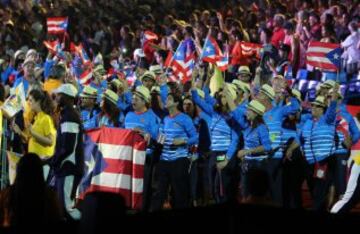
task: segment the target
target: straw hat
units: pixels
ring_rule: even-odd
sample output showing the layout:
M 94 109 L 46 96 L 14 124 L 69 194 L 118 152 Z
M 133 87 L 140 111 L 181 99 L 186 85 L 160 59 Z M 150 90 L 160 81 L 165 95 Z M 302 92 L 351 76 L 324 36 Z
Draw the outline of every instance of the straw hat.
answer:
M 67 95 L 71 97 L 76 97 L 76 96 L 78 92 L 78 91 L 75 86 L 69 83 L 65 83 L 67 84 L 62 84 L 59 88 L 55 90 L 55 93 L 61 93 Z
M 97 98 L 97 89 L 94 89 L 96 88 L 89 86 L 91 85 L 86 85 L 88 86 L 85 86 L 80 95 L 80 97 L 91 98 Z
M 147 103 L 149 103 L 151 99 L 151 97 L 149 89 L 142 85 L 141 86 L 137 86 L 135 91 L 134 94 L 139 96 L 141 98 Z
M 274 100 L 275 96 L 275 94 L 274 90 L 270 85 L 266 84 L 265 84 L 261 87 L 260 92 L 261 92 L 265 94 L 269 99 Z
M 319 97 L 316 97 L 315 101 L 311 103 L 311 105 L 320 106 L 324 108 L 328 106 L 327 105 L 325 101 L 325 97 L 321 96 L 317 96 Z
M 247 93 L 250 93 L 251 92 L 250 85 L 244 82 L 237 79 L 234 79 L 232 82 L 232 84 L 236 85 L 239 90 L 240 88 L 243 92 Z
M 111 102 L 115 105 L 117 105 L 118 100 L 119 98 L 117 94 L 111 90 L 109 89 L 108 89 L 104 92 L 103 97 L 106 99 Z
M 262 116 L 265 112 L 266 109 L 265 106 L 258 101 L 256 100 L 252 100 L 248 105 L 248 109 L 249 109 Z

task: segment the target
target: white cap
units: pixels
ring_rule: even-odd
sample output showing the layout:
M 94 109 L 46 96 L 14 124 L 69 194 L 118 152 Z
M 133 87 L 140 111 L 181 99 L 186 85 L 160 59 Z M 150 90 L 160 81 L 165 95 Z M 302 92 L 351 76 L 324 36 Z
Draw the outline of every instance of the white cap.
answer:
M 136 57 L 145 57 L 145 55 L 142 49 L 140 48 L 136 49 L 135 48 L 133 55 L 134 59 Z
M 74 85 L 67 83 L 66 84 L 62 84 L 58 89 L 56 89 L 55 93 L 62 93 L 67 95 L 71 97 L 76 97 L 78 92 Z

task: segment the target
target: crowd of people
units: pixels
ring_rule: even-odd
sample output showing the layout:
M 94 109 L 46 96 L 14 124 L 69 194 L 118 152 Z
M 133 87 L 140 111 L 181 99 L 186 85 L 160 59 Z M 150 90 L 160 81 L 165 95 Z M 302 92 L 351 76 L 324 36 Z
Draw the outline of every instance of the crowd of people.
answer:
M 44 220 L 54 222 L 63 218 L 80 219 L 82 209 L 76 198 L 76 192 L 85 168 L 83 140 L 87 130 L 102 127 L 133 129 L 147 141 L 143 191 L 143 212 L 160 211 L 166 205 L 177 209 L 229 202 L 259 203 L 288 208 L 303 208 L 302 188 L 305 181 L 309 189 L 315 210 L 327 210 L 333 213 L 348 212 L 356 205 L 360 190 L 359 181 L 360 157 L 349 154 L 360 137 L 360 113 L 353 117 L 346 108 L 346 96 L 341 92 L 338 80 L 331 79 L 336 72 L 310 67 L 306 62 L 306 51 L 310 42 L 317 41 L 340 44 L 342 50 L 340 71 L 348 81 L 358 77 L 360 66 L 360 4 L 355 1 L 308 0 L 304 1 L 194 1 L 115 1 L 42 1 L 0 1 L 0 70 L 1 74 L 0 97 L 2 102 L 22 84 L 26 95 L 26 106 L 13 117 L 3 113 L 9 124 L 4 129 L 8 142 L 7 149 L 23 155 L 19 163 L 17 176 L 13 185 L 0 194 L 0 225 L 7 226 L 17 225 L 23 218 L 20 209 L 37 209 L 30 205 L 44 203 Z M 174 53 L 182 41 L 194 48 L 196 61 L 189 80 L 182 80 L 165 65 L 169 50 Z M 222 51 L 230 51 L 229 66 L 222 74 L 215 65 L 201 60 L 201 50 L 208 35 L 214 38 Z M 301 70 L 307 70 L 309 78 L 318 78 L 315 74 L 322 74 L 323 82 L 316 87 L 316 96 L 311 100 L 290 83 Z M 48 35 L 46 28 L 46 17 L 69 16 L 69 24 L 66 35 Z M 261 54 L 248 56 L 230 53 L 238 41 L 262 44 Z M 53 41 L 57 38 L 63 42 L 62 54 L 47 49 L 42 41 Z M 89 56 L 90 65 L 71 49 L 70 42 L 82 45 Z M 143 36 L 145 31 L 152 31 L 157 37 L 150 47 L 144 47 Z M 35 194 L 43 193 L 34 200 L 23 196 L 23 189 L 36 190 Z M 92 73 L 89 83 L 83 84 L 81 75 L 91 65 Z M 224 83 L 215 89 L 209 84 L 223 74 Z M 30 176 L 29 168 L 34 168 L 34 177 Z M 29 183 L 37 189 L 29 189 Z

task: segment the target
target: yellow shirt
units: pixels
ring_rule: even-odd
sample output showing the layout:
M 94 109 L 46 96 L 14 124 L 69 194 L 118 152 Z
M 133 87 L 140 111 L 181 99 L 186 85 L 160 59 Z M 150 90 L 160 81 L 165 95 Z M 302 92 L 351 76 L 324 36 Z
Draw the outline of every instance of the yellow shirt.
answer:
M 35 121 L 32 127 L 33 131 L 41 135 L 45 136 L 52 135 L 53 141 L 52 145 L 50 146 L 44 146 L 40 144 L 32 137 L 30 137 L 28 145 L 28 152 L 32 153 L 36 153 L 38 155 L 43 158 L 45 157 L 47 158 L 53 156 L 55 150 L 56 136 L 56 131 L 53 120 L 52 120 L 51 116 L 50 116 L 43 112 L 39 112 L 35 117 Z
M 62 85 L 62 81 L 55 79 L 50 78 L 44 82 L 43 86 L 43 90 L 47 92 L 50 96 L 54 90 L 58 88 Z

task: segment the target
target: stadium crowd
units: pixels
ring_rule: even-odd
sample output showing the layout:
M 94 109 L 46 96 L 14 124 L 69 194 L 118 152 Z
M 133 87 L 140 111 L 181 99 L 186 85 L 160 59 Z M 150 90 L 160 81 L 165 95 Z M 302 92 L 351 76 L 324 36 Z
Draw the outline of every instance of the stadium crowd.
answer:
M 24 1 L 2 0 L 0 4 L 0 97 L 2 104 L 21 87 L 27 96 L 24 109 L 12 116 L 3 110 L 2 114 L 8 124 L 3 130 L 7 143 L 3 149 L 21 154 L 14 183 L 3 190 L 0 196 L 0 226 L 16 226 L 23 223 L 58 222 L 63 219 L 79 219 L 84 209 L 76 198 L 76 192 L 88 164 L 84 160 L 84 137 L 87 130 L 103 127 L 131 129 L 141 135 L 147 143 L 143 185 L 143 212 L 153 212 L 169 207 L 178 209 L 230 202 L 252 203 L 299 209 L 304 207 L 302 193 L 304 182 L 309 189 L 314 209 L 334 213 L 349 212 L 357 203 L 360 190 L 360 155 L 351 154 L 360 137 L 360 112 L 355 115 L 347 111 L 348 87 L 341 89 L 342 85 L 358 79 L 360 67 L 360 4 L 356 1 L 313 0 L 299 1 L 276 0 L 272 1 L 191 1 L 186 0 L 108 1 L 104 0 Z M 341 54 L 327 63 L 339 63 L 336 70 L 308 62 L 307 53 L 312 42 L 320 42 L 324 45 L 338 45 Z M 46 21 L 50 17 L 69 17 L 66 30 L 60 34 L 49 34 Z M 209 42 L 226 62 L 224 70 L 219 63 L 220 58 L 207 55 Z M 319 81 L 316 87 L 300 88 L 301 79 Z M 244 42 L 251 47 L 249 54 L 240 45 Z M 61 47 L 51 47 L 52 42 Z

